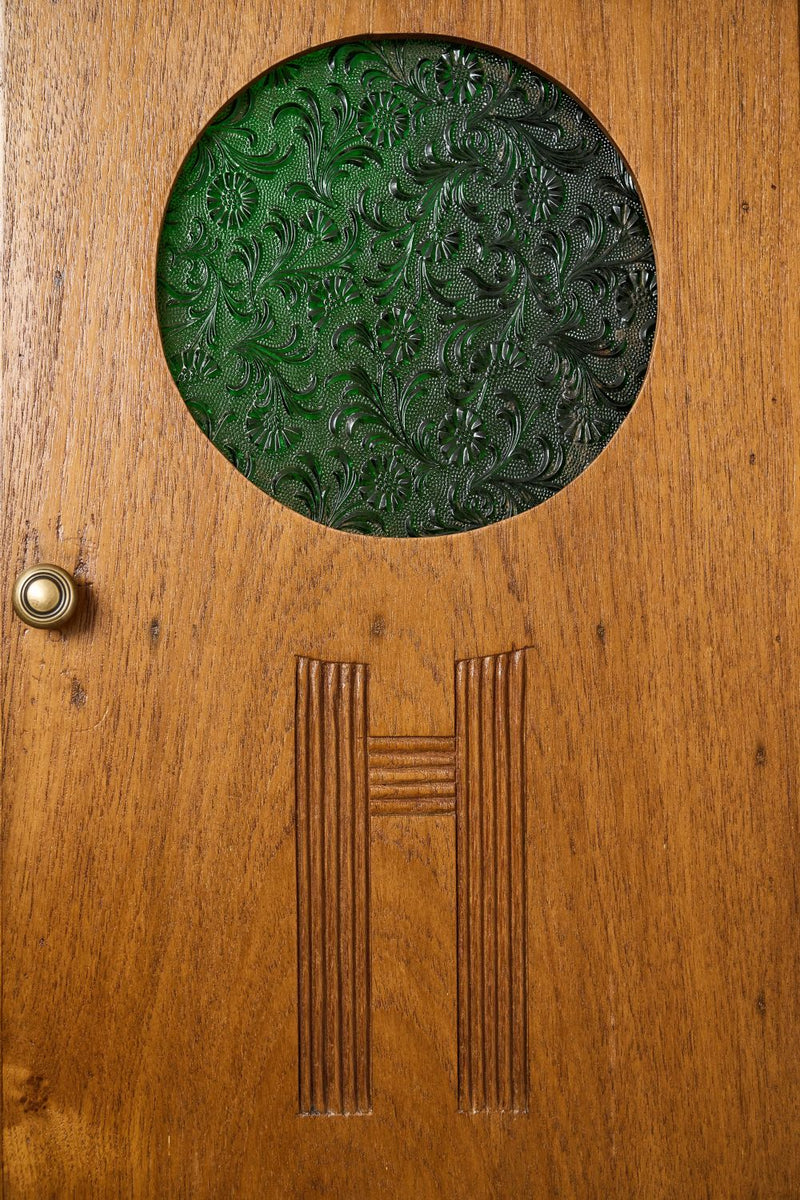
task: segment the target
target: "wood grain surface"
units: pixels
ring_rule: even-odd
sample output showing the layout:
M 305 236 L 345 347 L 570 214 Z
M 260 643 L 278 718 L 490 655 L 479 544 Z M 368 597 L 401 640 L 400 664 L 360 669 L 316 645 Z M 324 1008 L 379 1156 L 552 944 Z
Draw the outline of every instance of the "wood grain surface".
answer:
M 794 0 L 558 0 L 552 4 L 306 3 L 11 0 L 7 13 L 4 283 L 4 597 L 22 566 L 52 560 L 77 573 L 84 599 L 78 620 L 58 634 L 25 629 L 4 605 L 3 1039 L 6 1194 L 10 1197 L 456 1197 L 791 1198 L 800 1195 L 800 979 L 797 713 L 795 479 L 798 396 L 798 15 Z M 270 63 L 322 41 L 365 32 L 424 31 L 476 38 L 521 55 L 571 88 L 609 130 L 635 170 L 653 225 L 660 284 L 659 324 L 649 377 L 630 418 L 592 468 L 541 508 L 477 533 L 417 541 L 365 539 L 316 526 L 257 491 L 205 439 L 180 400 L 161 352 L 154 305 L 154 251 L 167 194 L 188 146 L 222 101 Z M 377 739 L 455 736 L 455 662 L 525 648 L 528 1113 L 459 1113 L 456 820 L 452 811 L 371 817 L 371 1115 L 299 1116 L 295 784 L 296 659 L 369 664 L 369 735 Z

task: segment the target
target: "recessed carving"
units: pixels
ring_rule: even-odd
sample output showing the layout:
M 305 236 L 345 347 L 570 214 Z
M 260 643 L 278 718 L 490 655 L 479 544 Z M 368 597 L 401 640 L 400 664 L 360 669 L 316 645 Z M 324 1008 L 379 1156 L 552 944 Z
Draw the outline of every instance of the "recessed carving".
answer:
M 367 668 L 363 664 L 333 663 L 299 658 L 296 677 L 296 832 L 297 860 L 299 1080 L 300 1112 L 308 1115 L 365 1113 L 371 1110 L 371 1038 L 369 922 L 370 903 L 367 756 Z
M 369 817 L 456 815 L 455 844 L 457 884 L 458 1100 L 462 1112 L 527 1112 L 529 1091 L 527 1006 L 525 703 L 526 684 L 524 650 L 456 663 L 456 736 L 369 736 L 366 665 L 298 659 L 296 681 L 296 833 L 297 861 L 299 1078 L 301 1113 L 346 1115 L 371 1111 L 371 1077 Z
M 455 806 L 455 746 L 453 737 L 372 737 L 369 741 L 370 810 L 372 815 L 428 815 L 454 812 Z
M 456 672 L 458 960 L 458 1052 L 459 1106 L 464 1112 L 497 1111 L 527 1112 L 529 1093 L 527 1002 L 525 704 L 525 651 L 458 662 Z

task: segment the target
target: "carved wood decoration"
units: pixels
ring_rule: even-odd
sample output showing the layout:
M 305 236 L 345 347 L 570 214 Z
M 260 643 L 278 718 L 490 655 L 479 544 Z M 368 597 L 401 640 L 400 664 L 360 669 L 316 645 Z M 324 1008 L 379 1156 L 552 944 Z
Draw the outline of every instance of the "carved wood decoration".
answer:
M 800 405 L 798 8 L 795 0 L 575 0 L 392 4 L 236 1 L 11 0 L 6 7 L 3 316 L 2 1038 L 5 1196 L 10 1200 L 677 1200 L 787 1200 L 800 1196 L 800 851 L 795 473 Z M 296 511 L 292 479 L 264 491 L 223 455 L 278 438 L 266 421 L 280 395 L 229 393 L 237 418 L 205 435 L 186 406 L 164 351 L 155 296 L 162 219 L 181 164 L 227 96 L 312 47 L 396 32 L 499 46 L 585 104 L 634 169 L 657 256 L 659 317 L 647 376 L 631 410 L 593 463 L 543 503 L 468 532 L 423 537 L 354 535 Z M 75 621 L 54 633 L 22 626 L 9 603 L 16 573 L 43 561 L 73 573 L 81 596 Z M 389 478 L 372 474 L 361 425 L 343 422 L 357 477 L 339 517 L 363 506 L 403 533 L 406 507 L 431 528 L 413 490 L 389 513 Z M 490 452 L 472 421 L 452 416 L 445 406 L 430 441 L 435 455 L 482 452 L 452 471 L 474 494 Z M 557 396 L 544 357 L 534 364 L 555 442 L 589 434 L 573 396 Z M 306 353 L 319 307 L 276 294 L 266 349 L 285 347 L 296 323 Z M 518 714 L 525 725 L 524 807 L 483 773 L 509 755 Z M 499 254 L 465 239 L 433 268 L 455 290 L 459 264 L 496 279 Z M 248 237 L 280 178 L 254 181 L 262 205 L 237 230 L 220 228 L 220 253 Z M 547 250 L 516 203 L 511 179 L 497 194 L 546 270 Z M 502 329 L 501 295 L 475 304 L 464 276 L 461 311 Z M 307 162 L 301 114 L 283 111 L 275 130 Z M 325 462 L 319 514 L 336 518 L 335 464 Z M 383 376 L 428 370 L 428 343 Z M 525 860 L 501 855 L 504 822 L 519 830 Z M 357 188 L 357 168 L 334 184 L 329 214 Z M 322 435 L 326 418 L 286 417 L 290 428 Z M 522 400 L 509 357 L 495 365 L 502 385 Z M 578 283 L 585 311 L 618 304 Z M 244 262 L 222 256 L 225 280 L 244 281 Z M 581 258 L 589 235 L 582 224 L 564 229 Z M 305 391 L 312 381 L 299 361 L 283 374 Z M 522 647 L 524 693 L 511 686 L 514 654 Z M 211 417 L 226 416 L 227 362 Z M 363 345 L 341 346 L 377 381 Z M 265 151 L 246 136 L 224 135 L 246 155 Z M 312 238 L 298 201 L 299 255 Z M 297 439 L 278 458 L 303 470 Z M 311 267 L 342 243 L 321 237 Z M 485 85 L 468 106 L 485 124 Z M 390 268 L 398 252 L 390 236 L 378 259 Z M 259 287 L 276 241 L 265 237 Z M 595 364 L 607 383 L 619 358 Z
M 371 1074 L 369 817 L 456 815 L 458 1030 L 458 1103 L 463 1112 L 527 1112 L 529 1094 L 526 899 L 525 653 L 520 650 L 456 663 L 456 736 L 374 737 L 368 734 L 368 668 L 365 664 L 322 662 L 299 657 L 296 676 L 296 797 L 299 1090 L 300 1113 L 307 1115 L 347 1115 L 371 1111 Z
M 369 897 L 369 852 L 367 766 L 367 669 L 363 664 L 331 663 L 299 658 L 297 665 L 296 722 L 296 826 L 297 864 L 299 1090 L 302 1114 L 365 1113 L 371 1109 Z
M 529 1086 L 527 986 L 526 877 L 525 654 L 517 652 L 459 662 L 456 669 L 456 735 L 458 754 L 457 825 L 458 953 L 458 1051 L 459 1107 L 465 1111 L 527 1111 Z
M 455 745 L 453 737 L 372 737 L 369 741 L 369 764 L 370 810 L 373 815 L 416 815 L 449 813 L 454 811 L 456 799 L 455 758 Z

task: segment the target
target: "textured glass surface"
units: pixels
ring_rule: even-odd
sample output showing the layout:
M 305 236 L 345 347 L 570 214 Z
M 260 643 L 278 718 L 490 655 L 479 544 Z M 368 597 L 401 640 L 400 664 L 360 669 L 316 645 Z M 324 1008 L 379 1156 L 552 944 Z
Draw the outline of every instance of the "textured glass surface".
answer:
M 207 127 L 183 163 L 169 201 L 158 251 L 158 307 L 165 352 L 179 391 L 208 437 L 256 486 L 312 519 L 340 529 L 387 536 L 431 535 L 474 529 L 533 507 L 567 484 L 593 460 L 616 431 L 637 396 L 651 352 L 657 300 L 652 243 L 635 183 L 614 145 L 584 108 L 556 84 L 500 53 L 439 39 L 367 39 L 309 52 L 272 69 L 229 102 Z

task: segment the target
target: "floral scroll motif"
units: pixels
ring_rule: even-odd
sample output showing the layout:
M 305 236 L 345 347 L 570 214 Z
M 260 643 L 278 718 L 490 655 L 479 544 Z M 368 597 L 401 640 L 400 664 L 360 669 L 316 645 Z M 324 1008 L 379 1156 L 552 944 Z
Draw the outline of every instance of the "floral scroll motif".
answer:
M 650 358 L 658 304 L 653 245 L 635 182 L 616 148 L 584 108 L 560 87 L 531 68 L 496 52 L 435 39 L 381 39 L 346 43 L 309 52 L 272 69 L 229 102 L 204 130 L 179 172 L 168 204 L 158 254 L 158 309 L 165 351 L 174 378 L 194 418 L 233 464 L 265 492 L 317 521 L 352 532 L 390 536 L 416 536 L 462 532 L 513 516 L 547 499 L 585 469 L 614 435 L 637 396 Z

